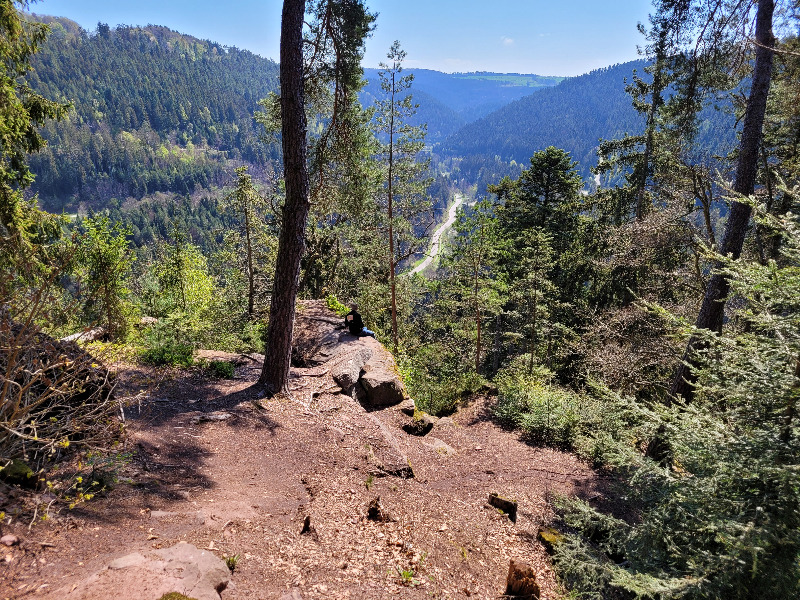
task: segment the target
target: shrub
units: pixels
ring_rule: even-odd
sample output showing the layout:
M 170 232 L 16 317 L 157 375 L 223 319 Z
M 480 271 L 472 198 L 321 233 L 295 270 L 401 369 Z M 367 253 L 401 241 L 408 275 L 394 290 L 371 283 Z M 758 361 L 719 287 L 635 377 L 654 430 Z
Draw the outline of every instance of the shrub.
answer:
M 499 398 L 494 414 L 503 421 L 514 426 L 521 428 L 532 443 L 570 449 L 574 447 L 580 424 L 585 412 L 591 408 L 584 398 L 576 394 L 551 385 L 542 381 L 542 373 L 528 374 L 510 371 L 498 378 Z
M 541 367 L 529 374 L 523 357 L 498 375 L 499 400 L 494 409 L 495 416 L 507 424 L 521 429 L 530 443 L 572 451 L 598 468 L 606 468 L 629 464 L 637 452 L 635 444 L 654 427 L 648 427 L 648 412 L 637 406 L 629 399 L 618 396 L 597 383 L 589 381 L 587 389 L 579 393 L 561 388 L 551 383 L 552 373 Z
M 460 404 L 476 392 L 488 382 L 479 375 L 471 372 L 456 375 L 442 381 L 435 381 L 428 377 L 415 373 L 409 379 L 409 391 L 415 399 L 415 404 L 418 409 L 435 416 L 446 416 L 454 413 Z
M 233 363 L 226 361 L 221 361 L 213 360 L 207 365 L 206 369 L 212 376 L 225 379 L 233 379 L 235 372 L 235 366 Z
M 693 332 L 703 340 L 694 398 L 689 405 L 676 399 L 645 420 L 660 424 L 659 436 L 668 450 L 666 466 L 642 457 L 630 461 L 626 479 L 627 493 L 640 510 L 628 526 L 576 500 L 562 504 L 562 518 L 575 532 L 558 549 L 555 560 L 562 577 L 574 591 L 587 598 L 722 599 L 779 599 L 800 597 L 800 426 L 796 415 L 800 375 L 800 230 L 795 223 L 786 228 L 781 260 L 762 265 L 718 257 L 739 303 L 735 315 L 720 335 L 702 330 Z M 602 416 L 613 418 L 618 411 L 614 406 Z M 625 562 L 612 559 L 611 553 L 625 554 Z
M 334 295 L 331 294 L 326 297 L 326 303 L 328 308 L 339 316 L 343 317 L 346 316 L 349 311 L 348 307 L 340 302 Z
M 25 319 L 9 301 L 0 317 L 0 407 L 0 468 L 14 458 L 24 458 L 41 464 L 55 460 L 70 446 L 101 447 L 119 433 L 119 426 L 115 416 L 120 406 L 113 396 L 112 376 L 99 358 L 90 354 L 74 343 L 55 340 Z
M 140 360 L 145 363 L 156 366 L 165 365 L 174 366 L 189 367 L 194 364 L 193 355 L 193 348 L 189 345 L 173 343 L 166 344 L 146 349 L 140 354 Z

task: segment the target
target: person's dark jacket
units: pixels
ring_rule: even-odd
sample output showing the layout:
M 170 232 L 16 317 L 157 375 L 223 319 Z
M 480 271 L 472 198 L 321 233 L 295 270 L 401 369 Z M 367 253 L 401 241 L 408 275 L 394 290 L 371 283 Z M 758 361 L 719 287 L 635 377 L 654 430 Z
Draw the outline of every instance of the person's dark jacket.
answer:
M 360 336 L 365 326 L 361 316 L 357 311 L 351 310 L 345 317 L 345 325 L 349 330 L 350 333 L 355 336 Z

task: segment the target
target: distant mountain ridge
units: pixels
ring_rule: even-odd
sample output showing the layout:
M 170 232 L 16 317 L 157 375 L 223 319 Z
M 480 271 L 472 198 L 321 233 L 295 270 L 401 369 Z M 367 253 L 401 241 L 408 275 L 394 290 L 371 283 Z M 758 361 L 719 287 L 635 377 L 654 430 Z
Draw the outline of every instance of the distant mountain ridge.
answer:
M 508 103 L 540 90 L 557 85 L 564 78 L 530 74 L 481 72 L 448 74 L 432 70 L 408 68 L 403 70 L 403 75 L 414 74 L 414 81 L 409 91 L 420 108 L 412 124 L 426 123 L 428 127 L 427 142 L 432 143 L 440 142 L 463 126 L 500 108 Z M 362 102 L 365 106 L 371 104 L 380 93 L 379 69 L 365 69 L 365 77 L 368 82 L 361 95 Z
M 595 153 L 600 139 L 611 139 L 626 134 L 637 134 L 643 130 L 643 120 L 633 108 L 630 97 L 625 90 L 625 80 L 631 78 L 634 70 L 642 71 L 647 62 L 640 60 L 596 70 L 584 75 L 565 79 L 557 85 L 526 96 L 508 104 L 484 117 L 466 125 L 445 140 L 438 150 L 449 155 L 479 155 L 498 156 L 503 160 L 525 163 L 534 152 L 551 145 L 565 149 L 577 160 L 586 175 L 590 165 L 595 163 Z
M 598 69 L 586 74 L 565 79 L 558 84 L 521 98 L 455 131 L 437 146 L 437 152 L 444 155 L 463 157 L 474 156 L 497 157 L 502 161 L 513 161 L 525 165 L 534 152 L 552 146 L 567 150 L 583 175 L 589 177 L 591 167 L 596 165 L 599 142 L 643 133 L 644 119 L 633 107 L 631 98 L 626 89 L 626 81 L 631 81 L 634 73 L 646 80 L 650 77 L 644 72 L 647 62 L 641 59 Z M 709 155 L 725 155 L 733 149 L 736 137 L 735 118 L 726 101 L 719 101 L 722 109 L 708 105 L 699 115 L 698 138 L 701 146 L 708 149 Z

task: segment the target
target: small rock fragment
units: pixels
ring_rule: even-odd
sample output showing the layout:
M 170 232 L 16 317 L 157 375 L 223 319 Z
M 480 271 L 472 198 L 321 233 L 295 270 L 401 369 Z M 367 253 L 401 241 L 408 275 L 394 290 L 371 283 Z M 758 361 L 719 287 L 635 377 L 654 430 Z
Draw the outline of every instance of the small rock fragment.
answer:
M 7 534 L 0 538 L 0 542 L 6 546 L 12 546 L 19 543 L 19 538 L 15 535 L 11 534 Z
M 376 496 L 369 504 L 367 512 L 367 519 L 378 522 L 387 522 L 393 520 L 387 511 L 383 507 L 380 502 L 380 496 Z
M 440 439 L 436 438 L 431 438 L 431 442 L 423 444 L 438 454 L 444 456 L 451 456 L 457 454 L 456 450 Z
M 510 562 L 507 580 L 507 585 L 504 596 L 512 598 L 538 600 L 540 596 L 540 590 L 536 578 L 536 574 L 530 566 L 521 562 L 516 562 L 512 559 Z
M 195 416 L 190 419 L 190 424 L 198 424 L 204 422 L 217 422 L 224 421 L 232 417 L 231 413 L 223 412 L 215 412 L 211 413 L 208 413 Z
M 437 422 L 437 418 L 425 413 L 417 413 L 411 423 L 403 426 L 404 431 L 412 435 L 419 436 L 424 436 L 429 433 Z
M 437 420 L 436 426 L 437 428 L 448 427 L 455 427 L 456 425 L 455 421 L 450 417 L 443 417 Z
M 149 514 L 150 518 L 153 519 L 169 518 L 170 517 L 178 516 L 181 513 L 167 511 L 155 510 L 151 510 Z
M 415 405 L 415 401 L 411 398 L 406 398 L 399 406 L 399 410 L 404 414 L 408 416 L 414 416 L 416 409 Z
M 494 507 L 497 508 L 507 515 L 512 522 L 516 523 L 517 513 L 517 502 L 504 498 L 495 493 L 489 494 L 489 504 Z

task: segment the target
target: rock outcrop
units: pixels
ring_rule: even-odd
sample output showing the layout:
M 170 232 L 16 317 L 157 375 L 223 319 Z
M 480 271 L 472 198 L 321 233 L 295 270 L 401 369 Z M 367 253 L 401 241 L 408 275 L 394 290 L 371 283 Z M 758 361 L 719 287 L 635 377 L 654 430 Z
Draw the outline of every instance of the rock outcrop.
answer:
M 376 340 L 370 337 L 356 337 L 341 327 L 344 321 L 328 309 L 324 301 L 304 301 L 298 308 L 292 356 L 293 364 L 298 367 L 311 367 L 328 366 L 335 383 L 340 386 L 345 394 L 358 399 L 368 408 L 379 408 L 398 404 L 406 400 L 407 396 L 393 356 Z

